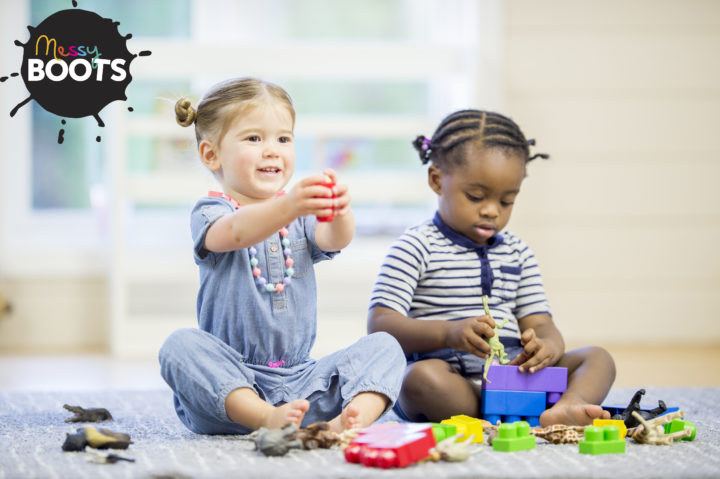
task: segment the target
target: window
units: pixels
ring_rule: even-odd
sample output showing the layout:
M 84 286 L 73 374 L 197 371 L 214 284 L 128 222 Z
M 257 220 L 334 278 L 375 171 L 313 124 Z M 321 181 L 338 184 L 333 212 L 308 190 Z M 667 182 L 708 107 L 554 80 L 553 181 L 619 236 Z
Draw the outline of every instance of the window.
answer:
M 133 60 L 126 102 L 114 102 L 100 113 L 107 126 L 99 128 L 93 118 L 69 119 L 66 124 L 36 105 L 5 123 L 24 146 L 12 150 L 31 159 L 25 164 L 5 165 L 3 206 L 6 240 L 3 259 L 21 269 L 20 250 L 28 251 L 40 244 L 52 251 L 60 268 L 101 269 L 87 255 L 102 258 L 119 215 L 128 219 L 122 234 L 131 242 L 148 240 L 159 244 L 188 233 L 154 226 L 167 223 L 187 225 L 187 209 L 208 184 L 215 183 L 198 162 L 193 131 L 175 126 L 172 110 L 175 99 L 186 94 L 197 100 L 212 83 L 233 76 L 255 75 L 280 84 L 292 95 L 297 110 L 296 143 L 298 164 L 295 177 L 333 166 L 351 186 L 359 233 L 398 232 L 417 219 L 427 217 L 433 199 L 424 184 L 425 172 L 409 142 L 418 134 L 429 134 L 441 118 L 450 111 L 470 105 L 496 106 L 499 94 L 491 72 L 496 70 L 497 26 L 499 2 L 477 2 L 470 0 L 369 0 L 343 3 L 330 0 L 129 0 L 121 2 L 81 0 L 78 6 L 120 22 L 119 32 L 133 34 L 128 43 L 130 51 L 151 50 L 153 55 Z M 10 29 L 23 41 L 24 24 L 35 25 L 59 8 L 56 0 L 27 0 L 3 9 L 3 31 Z M 3 92 L 6 104 L 23 100 L 23 88 L 15 86 Z M 4 71 L 17 71 L 19 60 L 16 55 L 3 62 Z M 54 231 L 52 245 L 38 237 L 42 231 Z M 65 129 L 63 145 L 56 143 L 60 129 Z

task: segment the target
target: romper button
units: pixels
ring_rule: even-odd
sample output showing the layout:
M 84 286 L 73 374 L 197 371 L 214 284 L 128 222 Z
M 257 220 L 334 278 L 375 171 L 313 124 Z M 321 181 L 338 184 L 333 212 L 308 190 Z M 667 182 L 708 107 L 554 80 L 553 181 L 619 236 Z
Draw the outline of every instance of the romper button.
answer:
M 270 250 L 271 248 L 271 252 L 277 252 L 278 249 L 276 245 L 271 245 Z

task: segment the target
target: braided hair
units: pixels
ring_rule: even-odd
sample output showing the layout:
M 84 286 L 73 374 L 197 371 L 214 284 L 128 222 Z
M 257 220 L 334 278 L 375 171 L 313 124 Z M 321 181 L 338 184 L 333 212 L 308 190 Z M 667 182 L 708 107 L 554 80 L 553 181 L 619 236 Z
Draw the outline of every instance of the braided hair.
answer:
M 425 164 L 432 160 L 433 164 L 442 170 L 461 164 L 464 160 L 461 146 L 471 141 L 480 141 L 486 147 L 504 148 L 517 152 L 524 158 L 526 163 L 536 158 L 548 159 L 549 155 L 542 153 L 530 154 L 529 147 L 535 145 L 535 139 L 527 140 L 517 124 L 509 118 L 497 113 L 478 110 L 461 110 L 448 115 L 440 124 L 431 138 L 419 135 L 412 143 L 419 155 L 421 162 Z

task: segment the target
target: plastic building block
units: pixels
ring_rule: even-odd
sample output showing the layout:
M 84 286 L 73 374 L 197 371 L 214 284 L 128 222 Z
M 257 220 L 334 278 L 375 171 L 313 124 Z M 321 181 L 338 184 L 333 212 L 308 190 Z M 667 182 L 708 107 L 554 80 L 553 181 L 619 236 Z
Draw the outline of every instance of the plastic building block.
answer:
M 382 423 L 371 426 L 360 431 L 358 436 L 346 447 L 344 453 L 346 461 L 353 463 L 361 463 L 365 466 L 383 468 L 404 467 L 428 456 L 431 450 L 436 444 L 431 423 L 404 423 L 400 424 L 388 423 Z
M 524 391 L 507 391 L 487 390 L 483 392 L 481 400 L 481 413 L 485 416 L 491 415 L 510 416 L 540 416 L 546 409 L 546 392 Z
M 535 436 L 529 434 L 529 424 L 525 420 L 512 423 L 504 423 L 499 426 L 497 431 L 498 435 L 493 439 L 492 444 L 493 450 L 504 452 L 512 452 L 535 449 L 536 445 Z
M 473 443 L 483 443 L 483 431 L 482 420 L 465 415 L 456 415 L 442 421 L 441 424 L 446 425 L 455 425 L 457 433 L 462 433 L 463 435 L 458 439 L 462 441 L 468 439 L 470 435 L 474 435 Z
M 437 443 L 438 443 L 447 438 L 453 436 L 457 434 L 457 428 L 454 424 L 431 423 L 433 434 Z
M 609 419 L 594 419 L 593 426 L 601 428 L 605 426 L 610 426 L 610 425 L 618 427 L 620 435 L 620 439 L 625 439 L 627 432 L 627 428 L 623 420 Z
M 334 210 L 330 215 L 322 217 L 317 217 L 318 222 L 329 222 L 333 221 L 334 217 Z M 331 190 L 335 187 L 335 182 L 329 181 L 325 182 L 321 182 L 316 184 L 322 186 L 323 186 Z M 332 195 L 332 199 L 336 197 L 333 191 Z
M 675 419 L 671 422 L 663 425 L 665 432 L 665 434 L 669 434 L 689 429 L 691 430 L 691 436 L 683 438 L 680 440 L 687 441 L 691 441 L 695 439 L 696 431 L 696 426 L 691 422 L 679 419 Z
M 620 439 L 620 432 L 617 426 L 610 425 L 601 428 L 594 426 L 587 427 L 584 432 L 585 440 L 579 443 L 579 452 L 583 454 L 589 454 L 594 455 L 618 453 L 625 453 L 626 447 L 625 440 Z
M 536 391 L 537 392 L 556 392 L 563 393 L 567 388 L 567 368 L 555 367 L 548 367 L 533 373 L 519 371 L 518 366 L 496 365 L 492 365 L 489 369 L 487 377 L 488 381 L 482 381 L 482 388 L 488 390 Z

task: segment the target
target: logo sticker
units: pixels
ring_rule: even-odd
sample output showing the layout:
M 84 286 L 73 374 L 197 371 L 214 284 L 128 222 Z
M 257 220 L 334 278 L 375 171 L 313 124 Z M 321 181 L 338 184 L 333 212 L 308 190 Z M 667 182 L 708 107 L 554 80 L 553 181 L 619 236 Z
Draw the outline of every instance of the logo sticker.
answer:
M 122 36 L 117 28 L 120 23 L 83 9 L 74 8 L 59 11 L 49 16 L 35 27 L 29 26 L 30 38 L 25 44 L 16 39 L 14 44 L 23 48 L 23 58 L 19 74 L 22 78 L 30 95 L 11 110 L 10 117 L 14 116 L 21 107 L 34 100 L 45 110 L 60 117 L 77 118 L 93 116 L 100 128 L 105 126 L 100 116 L 101 109 L 116 100 L 127 101 L 125 90 L 131 81 L 130 64 L 138 56 L 147 56 L 152 53 L 146 50 L 132 55 L 126 44 L 133 34 Z M 58 133 L 58 143 L 63 143 L 64 127 Z M 16 77 L 19 73 L 12 73 L 9 77 Z M 73 0 L 73 7 L 77 7 L 77 2 Z M 8 80 L 6 75 L 0 81 Z M 97 136 L 95 141 L 100 141 L 101 137 Z M 61 125 L 67 124 L 64 118 Z

